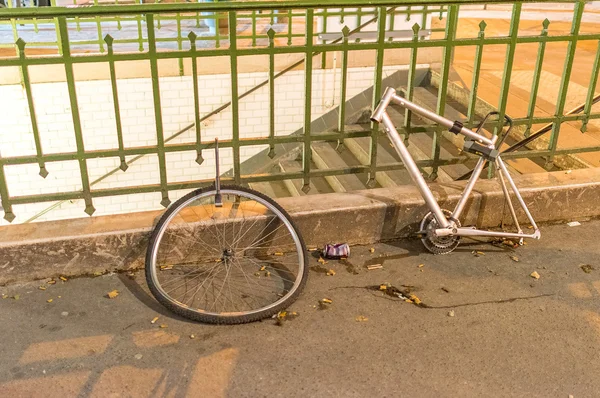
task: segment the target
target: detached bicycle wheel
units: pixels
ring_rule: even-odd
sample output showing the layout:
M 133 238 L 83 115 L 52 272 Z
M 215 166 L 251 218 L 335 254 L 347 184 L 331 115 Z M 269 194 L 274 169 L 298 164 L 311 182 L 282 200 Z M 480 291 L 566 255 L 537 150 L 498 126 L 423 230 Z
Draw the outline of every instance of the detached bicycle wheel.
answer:
M 168 309 L 187 318 L 203 322 L 221 324 L 233 324 L 250 322 L 272 316 L 288 306 L 295 300 L 305 285 L 308 273 L 305 245 L 297 229 L 289 216 L 275 201 L 256 191 L 238 186 L 222 186 L 220 200 L 216 198 L 216 190 L 212 187 L 196 190 L 176 201 L 163 215 L 151 235 L 146 258 L 146 279 L 151 292 Z

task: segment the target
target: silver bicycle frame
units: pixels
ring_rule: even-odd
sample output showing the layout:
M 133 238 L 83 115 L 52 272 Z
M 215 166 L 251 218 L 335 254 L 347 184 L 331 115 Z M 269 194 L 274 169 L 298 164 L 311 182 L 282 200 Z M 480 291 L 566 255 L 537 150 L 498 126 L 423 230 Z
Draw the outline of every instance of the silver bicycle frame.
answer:
M 395 89 L 387 88 L 379 104 L 372 114 L 371 119 L 376 122 L 383 124 L 384 129 L 418 189 L 441 228 L 435 231 L 438 236 L 481 236 L 511 238 L 530 238 L 539 239 L 541 235 L 538 227 L 500 156 L 496 158 L 495 163 L 504 195 L 508 203 L 512 217 L 517 229 L 516 233 L 497 232 L 477 229 L 473 227 L 458 227 L 455 221 L 459 220 L 468 199 L 485 166 L 485 159 L 481 156 L 450 218 L 446 218 L 411 155 L 397 131 L 386 110 L 390 103 L 394 103 L 449 129 L 455 126 L 455 122 L 419 106 L 397 95 Z M 518 221 L 505 181 L 507 180 L 522 209 L 525 213 L 534 230 L 532 234 L 524 234 Z M 498 136 L 488 138 L 461 126 L 459 133 L 489 148 L 494 148 Z

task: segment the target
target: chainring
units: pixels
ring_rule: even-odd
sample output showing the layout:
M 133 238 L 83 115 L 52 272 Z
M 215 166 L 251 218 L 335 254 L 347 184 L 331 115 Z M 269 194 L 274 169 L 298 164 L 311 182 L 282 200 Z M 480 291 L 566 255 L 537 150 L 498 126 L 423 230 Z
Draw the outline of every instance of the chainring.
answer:
M 427 250 L 434 254 L 447 254 L 453 251 L 458 245 L 460 241 L 460 236 L 444 236 L 442 237 L 435 234 L 435 230 L 438 229 L 438 224 L 433 214 L 430 211 L 423 219 L 420 225 L 420 231 L 424 231 L 425 233 L 421 240 Z M 450 218 L 452 214 L 449 210 L 443 209 L 441 210 L 447 218 Z M 459 221 L 455 221 L 455 226 L 460 227 L 461 226 Z

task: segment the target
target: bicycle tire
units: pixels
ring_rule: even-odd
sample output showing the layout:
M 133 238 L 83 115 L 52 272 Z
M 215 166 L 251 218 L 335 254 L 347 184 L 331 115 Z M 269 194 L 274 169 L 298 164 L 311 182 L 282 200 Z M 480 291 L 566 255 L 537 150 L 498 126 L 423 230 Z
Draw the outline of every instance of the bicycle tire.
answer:
M 262 308 L 249 311 L 215 312 L 193 307 L 171 297 L 162 287 L 158 276 L 160 263 L 157 259 L 161 249 L 161 244 L 167 230 L 171 224 L 177 228 L 173 240 L 177 241 L 177 235 L 183 229 L 187 235 L 186 239 L 194 235 L 196 226 L 185 229 L 187 225 L 174 221 L 187 207 L 191 203 L 214 196 L 216 192 L 214 186 L 198 189 L 184 196 L 172 204 L 161 217 L 151 234 L 146 255 L 145 268 L 146 279 L 150 291 L 161 304 L 171 311 L 191 320 L 215 324 L 236 324 L 252 322 L 273 316 L 294 302 L 305 286 L 308 275 L 307 254 L 306 247 L 297 227 L 287 212 L 276 202 L 264 194 L 248 188 L 234 185 L 223 185 L 221 189 L 221 195 L 237 195 L 241 198 L 247 198 L 259 203 L 272 212 L 274 217 L 282 223 L 278 228 L 284 225 L 289 232 L 298 256 L 298 272 L 292 288 L 278 300 Z M 222 291 L 231 270 L 241 264 L 238 259 L 233 267 L 231 264 L 223 280 Z M 235 217 L 231 224 L 235 234 L 235 225 L 240 222 Z M 211 217 L 216 228 L 221 228 L 215 222 L 215 212 Z M 211 273 L 220 267 L 218 263 L 212 266 Z M 246 278 L 249 288 L 248 278 L 241 265 L 239 267 Z M 185 250 L 192 250 L 193 245 L 188 244 Z M 227 268 L 227 259 L 223 260 L 225 253 L 222 259 L 225 268 Z M 188 262 L 183 263 L 183 267 L 191 267 Z M 229 213 L 234 213 L 232 204 Z M 196 271 L 201 274 L 208 271 Z M 241 202 L 236 202 L 239 209 Z M 167 255 L 174 250 L 167 250 Z M 247 231 L 239 240 L 249 233 Z M 186 279 L 185 275 L 177 277 Z M 224 223 L 224 231 L 228 224 Z M 191 297 L 193 305 L 195 297 Z M 223 233 L 223 243 L 226 241 Z M 279 256 L 284 253 L 274 253 Z M 256 219 L 251 228 L 257 223 Z M 204 259 L 205 264 L 210 260 Z M 205 243 L 203 239 L 198 237 L 201 241 Z M 243 224 L 247 223 L 244 218 Z M 266 267 L 262 266 L 261 271 Z

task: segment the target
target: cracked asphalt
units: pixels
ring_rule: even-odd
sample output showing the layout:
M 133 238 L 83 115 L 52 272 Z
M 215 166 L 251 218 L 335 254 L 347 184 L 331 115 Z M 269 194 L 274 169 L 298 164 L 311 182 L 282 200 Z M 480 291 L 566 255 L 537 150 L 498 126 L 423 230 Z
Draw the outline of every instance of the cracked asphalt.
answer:
M 0 333 L 1 339 L 0 390 L 3 397 L 43 396 L 48 397 L 214 397 L 352 397 L 375 396 L 458 397 L 500 396 L 505 397 L 597 397 L 600 387 L 600 249 L 596 236 L 600 236 L 600 221 L 588 221 L 579 226 L 543 225 L 542 240 L 515 249 L 466 240 L 454 253 L 442 257 L 426 254 L 419 241 L 398 241 L 366 247 L 353 247 L 348 262 L 330 261 L 323 266 L 311 257 L 311 274 L 305 291 L 291 309 L 300 315 L 278 327 L 273 320 L 238 326 L 212 326 L 189 322 L 166 311 L 149 294 L 141 271 L 132 278 L 124 274 L 74 279 L 48 286 L 44 281 L 1 287 L 0 292 L 8 297 L 0 301 Z M 386 283 L 417 296 L 424 305 L 418 306 L 371 288 Z M 319 309 L 318 300 L 325 298 L 333 300 L 326 310 Z M 105 295 L 116 288 L 121 294 L 111 301 Z M 383 269 L 368 271 L 365 265 L 382 263 Z M 585 263 L 595 268 L 588 274 L 580 268 Z M 328 268 L 337 271 L 334 276 L 326 276 Z M 534 270 L 540 274 L 538 281 L 530 276 Z

